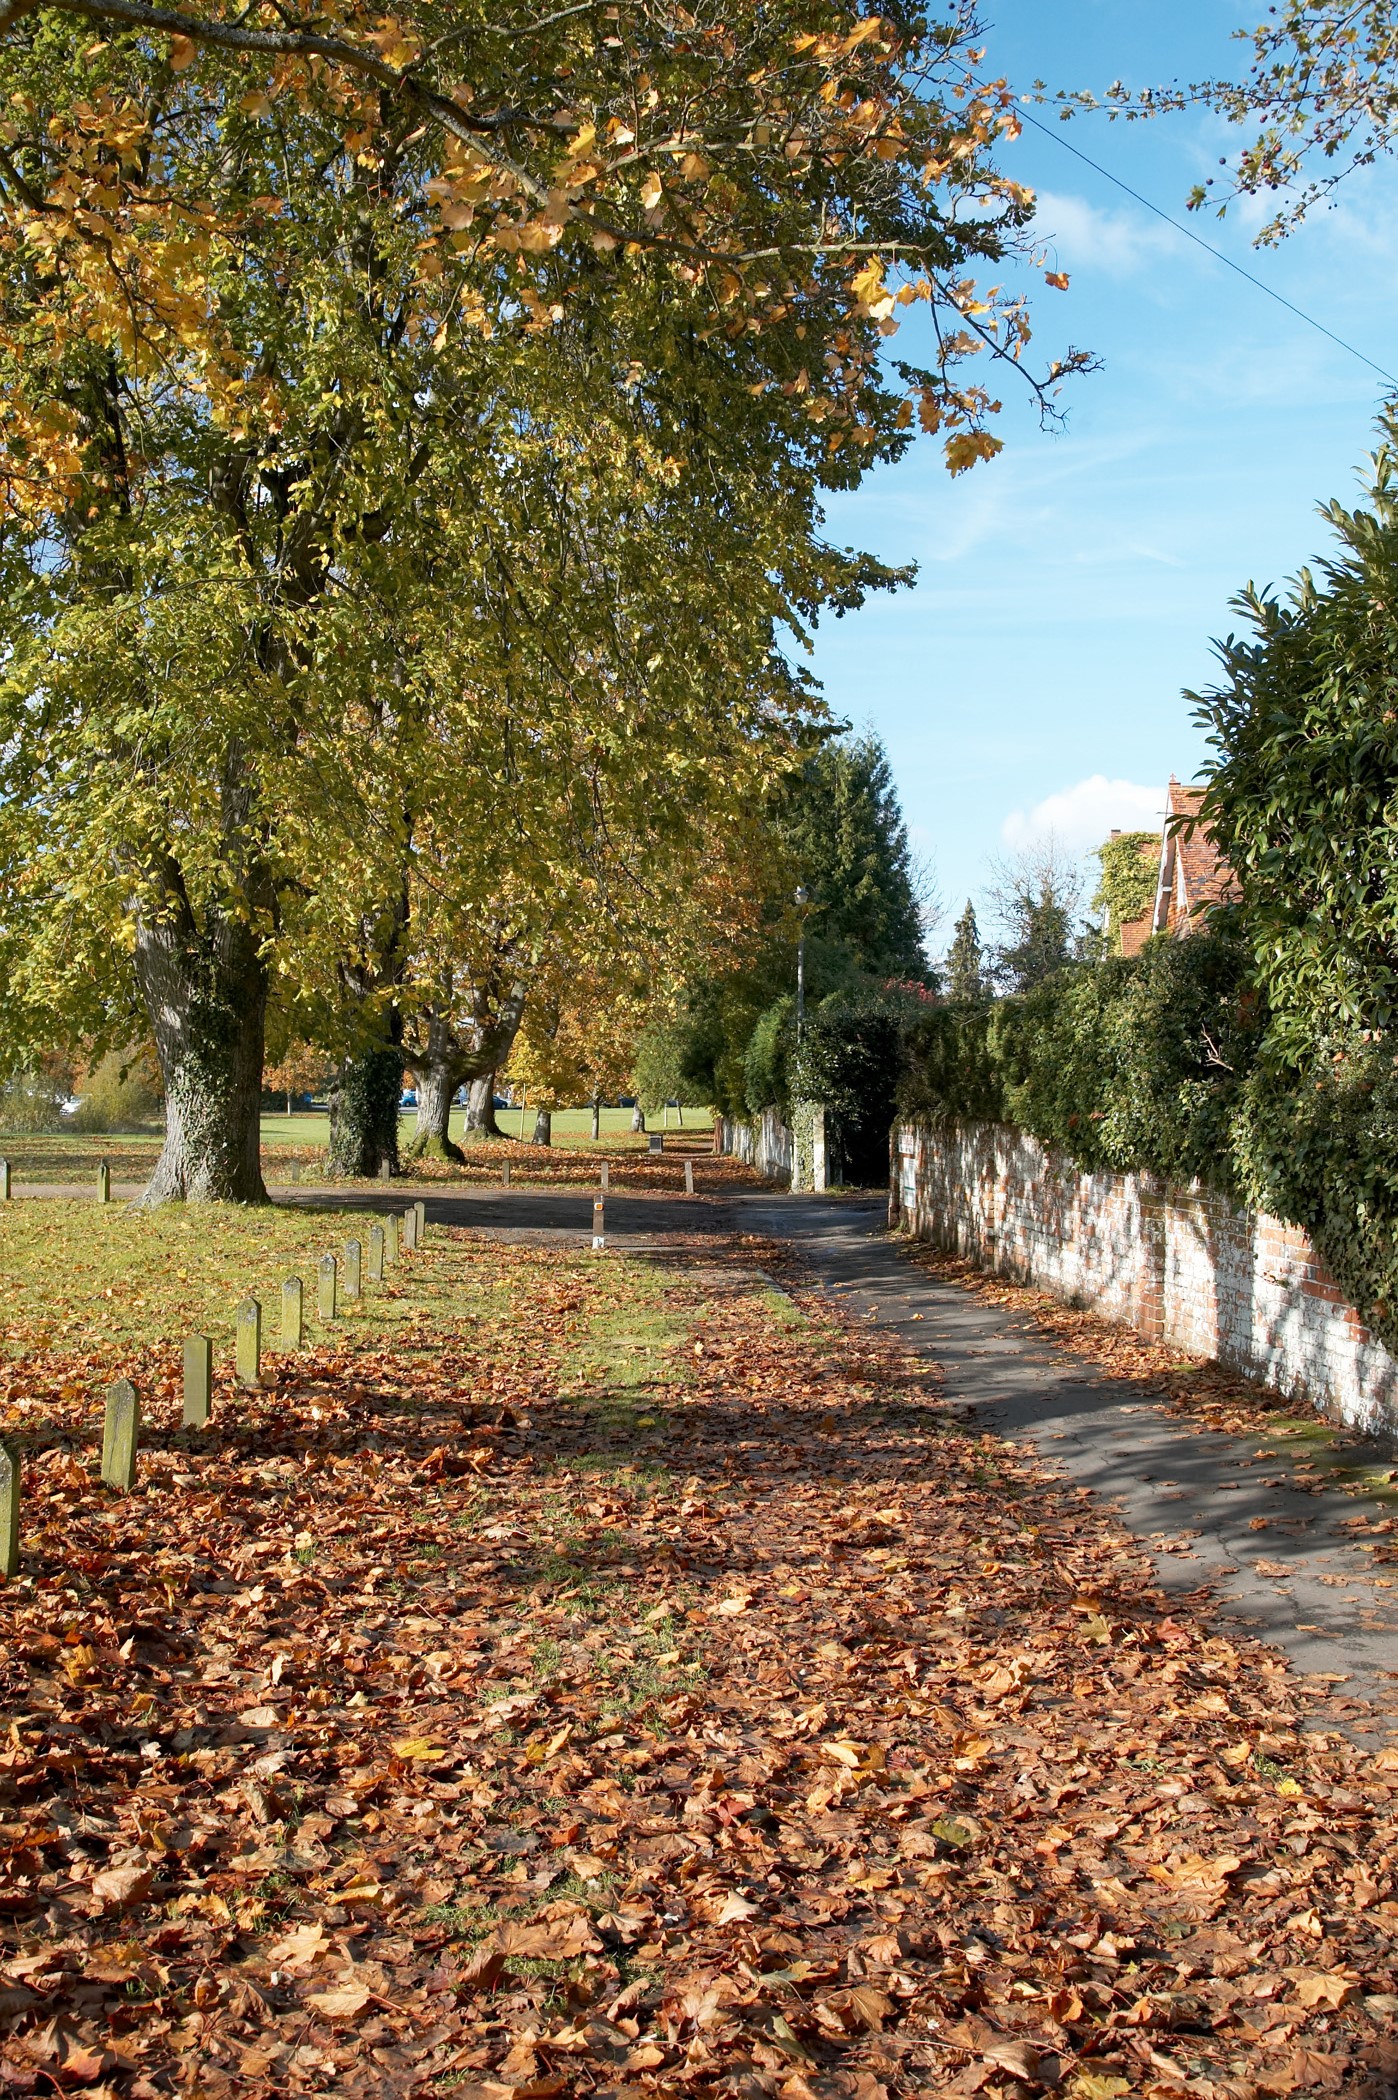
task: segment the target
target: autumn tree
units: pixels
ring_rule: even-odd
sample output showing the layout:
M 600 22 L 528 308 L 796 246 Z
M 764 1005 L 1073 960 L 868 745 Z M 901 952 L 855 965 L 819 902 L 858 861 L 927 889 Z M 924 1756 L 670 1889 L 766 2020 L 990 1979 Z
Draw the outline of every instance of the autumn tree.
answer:
M 322 995 L 386 1077 L 408 1036 L 395 996 L 406 967 L 437 955 L 411 924 L 413 875 L 429 877 L 423 784 L 444 770 L 449 702 L 510 713 L 520 643 L 544 653 L 525 581 L 541 547 L 548 611 L 578 604 L 573 549 L 612 550 L 664 487 L 720 516 L 724 461 L 774 487 L 770 521 L 736 509 L 723 585 L 747 608 L 744 649 L 859 597 L 861 577 L 820 541 L 821 496 L 898 452 L 914 425 L 942 433 L 953 471 L 991 453 L 992 391 L 961 371 L 973 351 L 1022 371 L 1024 311 L 975 292 L 966 271 L 1023 244 L 1031 199 L 993 167 L 992 146 L 1014 115 L 1003 93 L 963 95 L 970 15 L 852 18 L 835 6 L 724 7 L 705 24 L 679 8 L 585 7 L 544 18 L 416 4 L 389 20 L 350 1 L 332 21 L 281 7 L 154 9 L 130 0 L 9 0 L 0 22 L 0 488 L 4 498 L 0 833 L 4 965 L 14 1021 L 62 1009 L 78 1029 L 137 984 L 157 1040 L 167 1099 L 167 1139 L 148 1197 L 261 1197 L 257 1119 L 269 998 Z M 539 821 L 555 863 L 599 751 L 635 731 L 617 684 L 649 661 L 638 630 L 607 636 L 580 692 L 576 664 L 529 667 L 519 745 L 566 713 L 574 730 L 563 803 Z M 520 532 L 515 466 L 555 446 L 571 457 L 569 530 Z M 936 351 L 921 368 L 881 355 L 901 306 L 929 305 Z M 501 821 L 492 778 L 459 833 Z M 717 697 L 691 683 L 692 733 L 702 743 Z M 500 598 L 477 632 L 487 560 Z M 442 621 L 451 649 L 425 646 Z

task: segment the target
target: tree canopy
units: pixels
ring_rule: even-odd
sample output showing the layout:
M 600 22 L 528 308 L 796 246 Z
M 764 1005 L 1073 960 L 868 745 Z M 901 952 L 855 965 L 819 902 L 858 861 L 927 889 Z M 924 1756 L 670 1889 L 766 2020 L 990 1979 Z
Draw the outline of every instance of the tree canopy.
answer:
M 788 650 L 825 608 L 848 609 L 890 573 L 823 540 L 822 497 L 907 446 L 915 427 L 942 432 L 953 471 L 992 451 L 990 390 L 962 381 L 973 351 L 1020 366 L 1026 316 L 972 290 L 967 265 L 997 261 L 1025 238 L 1031 200 L 995 169 L 991 147 L 1014 118 L 1002 97 L 957 98 L 971 18 L 725 7 L 702 24 L 682 10 L 592 6 L 539 22 L 444 6 L 323 17 L 58 0 L 0 7 L 0 490 L 4 503 L 0 946 L 18 1041 L 29 1014 L 100 1041 L 146 1006 L 161 1050 L 171 1131 L 152 1195 L 260 1195 L 255 1119 L 267 1009 L 289 1004 L 322 1041 L 382 1041 L 387 1057 L 424 1056 L 439 1019 L 494 1028 L 527 972 L 615 914 L 628 883 L 657 900 L 706 826 L 763 794 L 816 703 Z M 901 309 L 928 303 L 936 355 L 920 368 L 882 356 Z

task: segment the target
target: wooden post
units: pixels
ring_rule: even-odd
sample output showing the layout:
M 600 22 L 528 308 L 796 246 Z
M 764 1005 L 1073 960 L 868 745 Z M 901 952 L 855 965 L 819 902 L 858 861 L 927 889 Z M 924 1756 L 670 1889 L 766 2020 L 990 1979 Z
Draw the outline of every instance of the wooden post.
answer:
M 304 1318 L 303 1314 L 304 1296 L 302 1280 L 299 1275 L 286 1278 L 281 1289 L 281 1340 L 283 1348 L 298 1349 L 303 1345 Z
M 511 1165 L 508 1160 L 503 1163 L 502 1170 L 502 1185 L 505 1190 L 509 1189 L 511 1185 Z
M 210 1338 L 198 1334 L 185 1340 L 183 1352 L 183 1426 L 200 1429 L 208 1423 L 211 1410 L 212 1362 L 212 1344 Z
M 600 1167 L 600 1188 L 604 1198 L 609 1191 L 609 1161 L 603 1160 Z
M 0 1202 L 9 1202 L 11 1198 L 11 1166 L 8 1159 L 0 1159 Z
M 600 1197 L 594 1200 L 593 1211 L 593 1228 L 592 1245 L 593 1251 L 599 1251 L 605 1248 L 605 1213 L 603 1201 Z
M 415 1206 L 410 1206 L 403 1212 L 403 1224 L 402 1247 L 405 1252 L 414 1251 L 417 1245 L 417 1214 Z
M 391 1162 L 385 1159 L 379 1163 L 378 1178 L 385 1183 L 391 1180 L 392 1173 Z
M 350 1239 L 344 1245 L 344 1294 L 346 1301 L 358 1301 L 362 1294 L 362 1248 L 359 1239 Z
M 413 1208 L 415 1216 L 414 1245 L 419 1248 L 425 1245 L 426 1227 L 425 1202 L 420 1199 L 415 1202 Z
M 385 1245 L 385 1264 L 390 1267 L 398 1261 L 400 1252 L 399 1237 L 399 1220 L 396 1213 L 391 1212 L 385 1216 L 383 1228 Z
M 368 1280 L 372 1283 L 382 1283 L 384 1279 L 385 1255 L 385 1234 L 383 1225 L 376 1223 L 370 1227 L 368 1247 Z
M 120 1491 L 130 1491 L 135 1482 L 140 1420 L 140 1402 L 134 1386 L 126 1379 L 114 1383 L 106 1395 L 101 1477 L 106 1484 Z
M 694 1173 L 692 1160 L 686 1159 L 684 1167 L 685 1193 L 689 1196 L 694 1195 Z
M 21 1467 L 17 1447 L 0 1438 L 0 1578 L 9 1579 L 17 1574 L 19 1562 L 19 1510 L 21 1490 Z
M 294 1160 L 290 1163 L 288 1171 L 289 1179 L 292 1184 L 299 1184 L 301 1177 L 301 1164 L 299 1160 Z
M 261 1323 L 261 1307 L 259 1302 L 250 1299 L 239 1308 L 236 1318 L 236 1373 L 239 1383 L 244 1387 L 255 1388 L 260 1385 Z
M 99 1162 L 97 1176 L 97 1200 L 99 1204 L 105 1205 L 110 1203 L 110 1170 L 108 1162 L 104 1159 Z
M 338 1309 L 337 1281 L 338 1277 L 336 1258 L 328 1254 L 319 1262 L 317 1278 L 318 1310 L 321 1320 L 328 1323 L 336 1320 Z

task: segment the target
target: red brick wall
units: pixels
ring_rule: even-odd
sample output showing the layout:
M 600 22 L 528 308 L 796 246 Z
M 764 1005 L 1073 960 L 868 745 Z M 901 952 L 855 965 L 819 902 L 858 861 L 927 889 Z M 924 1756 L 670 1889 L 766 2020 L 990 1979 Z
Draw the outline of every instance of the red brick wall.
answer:
M 1356 1428 L 1398 1434 L 1398 1364 L 1350 1308 L 1303 1233 L 1264 1214 L 1250 1214 L 1196 1185 L 1182 1190 L 1145 1175 L 1086 1174 L 1024 1133 L 1003 1126 L 966 1123 L 944 1127 L 896 1126 L 889 1216 L 902 1230 L 1122 1322 L 1152 1339 L 1219 1361 Z

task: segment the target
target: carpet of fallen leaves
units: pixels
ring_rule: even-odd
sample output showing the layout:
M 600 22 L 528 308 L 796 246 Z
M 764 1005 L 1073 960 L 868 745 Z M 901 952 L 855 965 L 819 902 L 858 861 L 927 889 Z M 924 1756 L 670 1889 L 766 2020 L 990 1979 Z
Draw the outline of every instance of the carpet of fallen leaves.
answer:
M 28 1436 L 22 1576 L 0 1589 L 0 1674 L 8 1733 L 0 1760 L 0 2092 L 113 2096 L 451 2092 L 478 2100 L 556 2095 L 1023 2096 L 1053 2090 L 1087 2099 L 1393 2093 L 1398 1757 L 1299 1729 L 1305 1697 L 1274 1653 L 1217 1635 L 1204 1606 L 1163 1600 L 1141 1552 L 1081 1494 L 1050 1484 L 1032 1456 L 956 1426 L 925 1372 L 815 1299 L 771 1287 L 772 1254 L 753 1242 L 648 1263 L 452 1237 L 465 1294 L 514 1308 L 391 1350 L 370 1336 L 275 1366 L 275 1385 L 222 1402 L 209 1433 L 178 1430 L 173 1382 L 152 1370 L 141 1481 L 125 1499 L 95 1485 L 92 1407 L 46 1357 L 43 1392 L 10 1394 L 8 1426 Z

